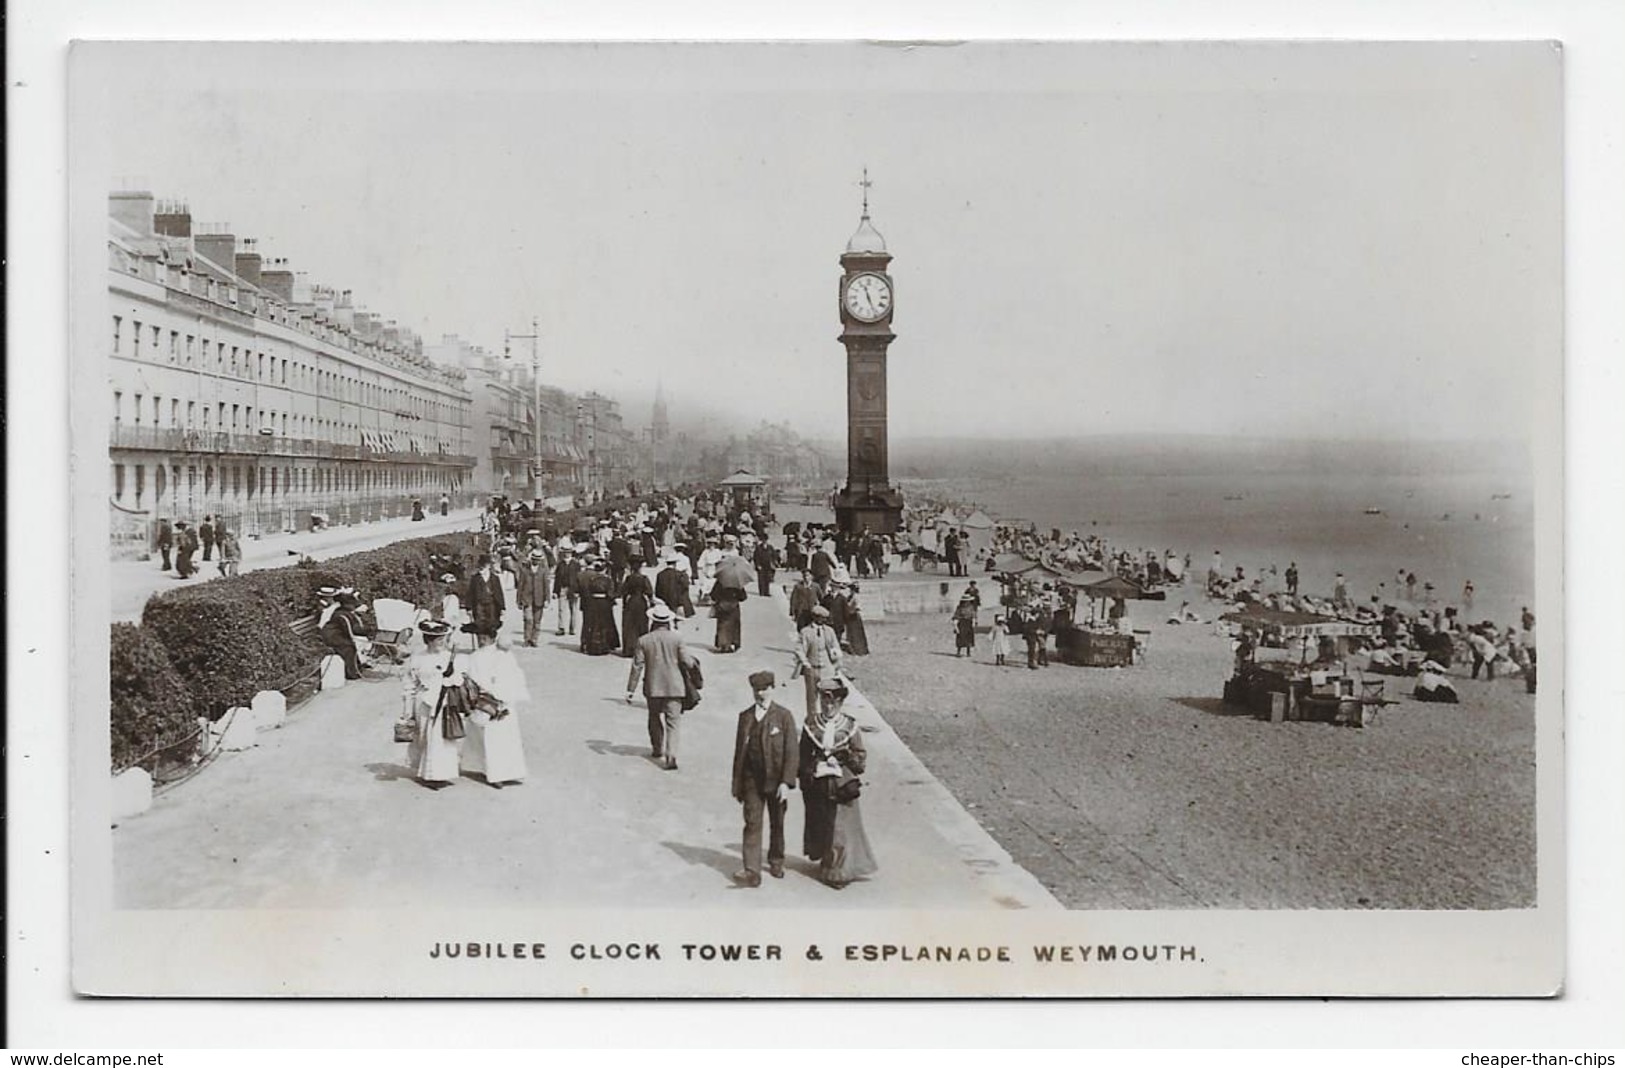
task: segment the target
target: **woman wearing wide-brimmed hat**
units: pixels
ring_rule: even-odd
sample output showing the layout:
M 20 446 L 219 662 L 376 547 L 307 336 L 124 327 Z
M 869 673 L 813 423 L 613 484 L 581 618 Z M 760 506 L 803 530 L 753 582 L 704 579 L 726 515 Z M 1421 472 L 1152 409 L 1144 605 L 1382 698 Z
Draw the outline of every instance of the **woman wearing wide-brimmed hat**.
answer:
M 462 689 L 463 674 L 459 660 L 446 643 L 452 627 L 443 622 L 431 620 L 418 624 L 426 649 L 408 661 L 403 688 L 403 719 L 408 716 L 415 725 L 406 763 L 420 782 L 435 787 L 451 784 L 459 777 L 462 735 L 457 731 L 458 723 L 448 729 L 447 720 L 455 716 L 456 709 L 449 715 L 444 708 L 448 700 L 457 701 L 448 691 Z
M 828 677 L 818 683 L 819 707 L 806 718 L 800 741 L 799 784 L 805 801 L 804 854 L 819 863 L 819 879 L 835 889 L 843 888 L 853 880 L 873 873 L 879 869 L 862 822 L 859 798 L 862 787 L 860 776 L 866 771 L 866 753 L 856 721 L 843 707 L 850 690 L 839 677 Z
M 635 655 L 638 640 L 649 630 L 648 613 L 654 602 L 654 592 L 651 580 L 642 572 L 644 558 L 640 550 L 633 550 L 629 557 L 628 571 L 620 587 L 621 610 L 622 655 L 629 658 Z
M 581 649 L 589 655 L 604 655 L 618 649 L 621 643 L 612 608 L 614 585 L 607 572 L 607 564 L 600 558 L 594 558 L 580 580 L 582 611 Z

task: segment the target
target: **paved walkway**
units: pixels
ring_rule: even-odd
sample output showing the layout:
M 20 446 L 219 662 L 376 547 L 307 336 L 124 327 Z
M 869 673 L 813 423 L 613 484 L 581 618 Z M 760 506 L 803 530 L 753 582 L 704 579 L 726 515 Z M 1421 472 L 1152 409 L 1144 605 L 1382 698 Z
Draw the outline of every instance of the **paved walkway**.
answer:
M 480 509 L 464 508 L 444 517 L 433 513 L 418 523 L 402 517 L 311 532 L 280 533 L 257 539 L 244 539 L 240 572 L 288 566 L 304 555 L 318 560 L 379 547 L 410 538 L 427 537 L 452 531 L 476 529 Z M 147 600 L 154 594 L 185 585 L 201 583 L 219 577 L 218 557 L 205 563 L 200 552 L 193 557 L 200 571 L 190 579 L 181 580 L 174 571 L 161 571 L 158 557 L 148 561 L 114 561 L 108 566 L 112 622 L 138 622 Z
M 951 797 L 859 694 L 853 697 L 871 757 L 861 806 L 882 869 L 876 876 L 836 893 L 813 878 L 813 865 L 800 858 L 802 804 L 793 795 L 787 820 L 789 872 L 755 890 L 735 887 L 741 822 L 729 788 L 735 715 L 751 701 L 746 675 L 767 667 L 780 677 L 779 701 L 801 717 L 802 684 L 789 678 L 791 630 L 780 590 L 770 600 L 753 596 L 743 606 L 744 647 L 726 657 L 709 652 L 712 624 L 702 615 L 686 625 L 684 635 L 701 649 L 707 683 L 703 703 L 684 717 L 680 771 L 666 772 L 649 758 L 645 707 L 623 701 L 629 660 L 581 655 L 573 638 L 548 635 L 541 649 L 515 648 L 537 700 L 522 718 L 530 777 L 521 785 L 495 789 L 471 777 L 435 793 L 413 781 L 389 732 L 401 700 L 398 678 L 356 683 L 316 698 L 250 751 L 225 755 L 202 774 L 160 796 L 152 809 L 113 831 L 118 908 L 402 908 L 452 902 L 475 908 L 587 907 L 1016 909 L 1061 907 Z

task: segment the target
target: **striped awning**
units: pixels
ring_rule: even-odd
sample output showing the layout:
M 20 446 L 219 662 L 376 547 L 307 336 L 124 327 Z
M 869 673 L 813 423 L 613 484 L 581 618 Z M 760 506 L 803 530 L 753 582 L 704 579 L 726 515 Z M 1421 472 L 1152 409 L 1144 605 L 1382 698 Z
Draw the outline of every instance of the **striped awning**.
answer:
M 367 451 L 377 453 L 384 453 L 400 451 L 399 435 L 394 432 L 378 430 L 362 430 L 362 444 Z

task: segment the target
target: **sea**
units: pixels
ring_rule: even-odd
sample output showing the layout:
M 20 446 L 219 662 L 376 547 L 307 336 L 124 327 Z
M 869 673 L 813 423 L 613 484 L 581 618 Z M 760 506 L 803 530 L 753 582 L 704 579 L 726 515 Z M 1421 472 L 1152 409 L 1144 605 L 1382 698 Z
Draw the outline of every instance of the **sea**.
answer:
M 1337 571 L 1345 574 L 1354 597 L 1410 607 L 1399 572 L 1415 572 L 1420 604 L 1425 583 L 1432 583 L 1437 607 L 1460 605 L 1466 620 L 1515 624 L 1524 606 L 1535 612 L 1533 480 L 1525 473 L 1459 472 L 1444 474 L 1286 471 L 1237 474 L 1036 474 L 1024 476 L 899 479 L 902 490 L 916 502 L 925 499 L 976 504 L 994 518 L 1020 518 L 1043 530 L 1100 535 L 1118 550 L 1189 553 L 1196 591 L 1218 549 L 1227 575 L 1242 566 L 1249 580 L 1272 564 L 1281 576 L 1296 561 L 1304 591 L 1330 594 Z M 1463 605 L 1463 589 L 1470 580 L 1474 588 L 1471 608 Z

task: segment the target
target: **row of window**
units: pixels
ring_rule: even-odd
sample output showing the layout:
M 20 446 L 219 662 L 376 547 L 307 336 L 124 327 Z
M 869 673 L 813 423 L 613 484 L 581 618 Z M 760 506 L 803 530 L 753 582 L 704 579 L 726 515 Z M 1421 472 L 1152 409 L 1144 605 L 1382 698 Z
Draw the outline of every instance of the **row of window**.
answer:
M 394 411 L 405 411 L 419 418 L 453 422 L 459 411 L 466 412 L 466 406 L 417 395 L 411 390 L 365 381 L 358 376 L 340 373 L 288 358 L 214 341 L 214 373 L 280 385 L 344 401 Z M 169 330 L 168 362 L 189 367 L 206 366 L 210 353 L 211 339 Z M 132 320 L 132 358 L 141 359 L 144 330 L 150 331 L 149 358 L 157 358 L 163 338 L 161 327 Z M 112 353 L 122 355 L 124 317 L 113 315 Z
M 262 467 L 232 464 L 218 468 L 218 484 L 214 465 L 185 466 L 184 496 L 191 498 L 198 494 L 200 473 L 203 497 L 277 497 L 293 494 L 326 493 L 412 492 L 449 486 L 449 475 L 425 467 L 373 469 L 355 468 Z M 122 503 L 132 489 L 134 508 L 143 508 L 148 486 L 148 465 L 115 463 L 113 467 L 114 498 Z M 182 466 L 159 464 L 152 465 L 153 504 L 161 504 L 167 493 L 172 502 L 182 497 Z M 126 476 L 133 470 L 133 486 Z
M 168 405 L 168 428 L 255 433 L 265 429 L 284 437 L 317 438 L 321 440 L 355 444 L 361 441 L 361 424 L 323 419 L 293 414 L 290 434 L 290 413 L 261 409 L 262 423 L 255 424 L 255 409 L 250 405 L 185 401 L 184 424 L 180 399 L 170 398 Z M 135 393 L 131 407 L 134 425 L 144 425 L 144 414 L 150 410 L 152 427 L 163 426 L 164 398 Z M 124 393 L 115 389 L 112 395 L 113 419 L 115 426 L 123 424 Z M 454 452 L 460 451 L 457 442 L 440 441 L 446 448 Z

